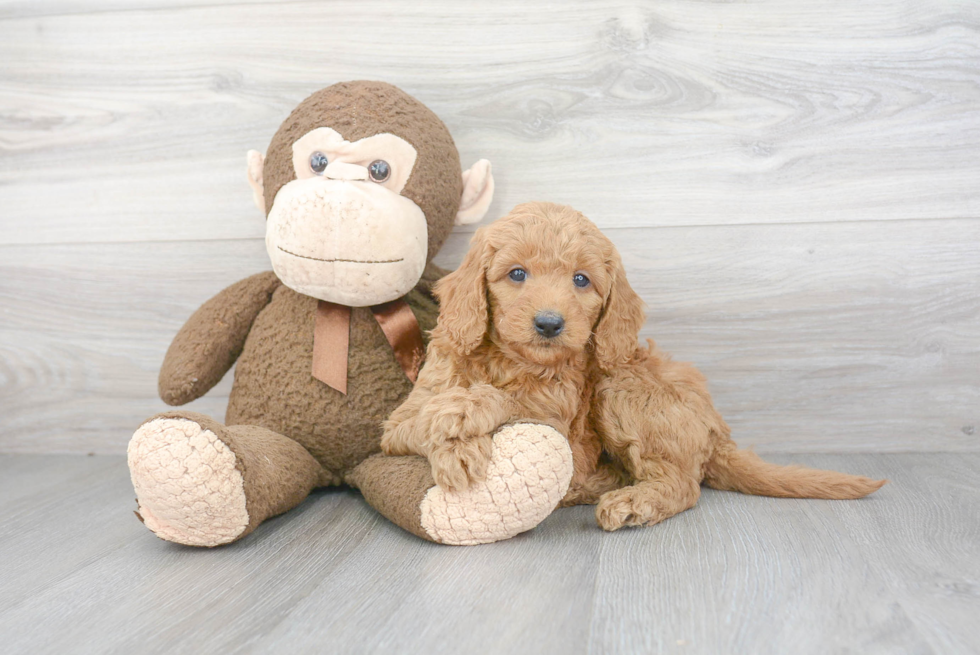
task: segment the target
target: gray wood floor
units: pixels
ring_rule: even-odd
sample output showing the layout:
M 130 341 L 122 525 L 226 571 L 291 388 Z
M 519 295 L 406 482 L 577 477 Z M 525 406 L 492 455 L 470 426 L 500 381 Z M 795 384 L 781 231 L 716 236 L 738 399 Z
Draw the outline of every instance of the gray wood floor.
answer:
M 438 546 L 421 541 L 379 518 L 353 490 L 320 491 L 294 512 L 271 521 L 240 543 L 214 550 L 190 549 L 157 540 L 137 521 L 124 459 L 112 456 L 0 455 L 0 637 L 3 653 L 285 652 L 528 653 L 977 653 L 980 646 L 980 454 L 815 455 L 771 458 L 888 477 L 892 482 L 871 498 L 850 502 L 776 500 L 707 490 L 696 508 L 656 527 L 605 534 L 595 527 L 590 507 L 560 510 L 532 532 L 506 542 L 470 548 Z

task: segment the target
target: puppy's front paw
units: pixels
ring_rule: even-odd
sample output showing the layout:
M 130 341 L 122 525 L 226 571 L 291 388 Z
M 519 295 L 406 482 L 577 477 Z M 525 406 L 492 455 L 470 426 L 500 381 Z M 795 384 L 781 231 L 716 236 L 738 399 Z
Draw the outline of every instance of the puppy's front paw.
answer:
M 433 478 L 440 487 L 449 491 L 465 491 L 471 482 L 483 481 L 486 477 L 487 467 L 491 455 L 492 439 L 489 434 L 464 440 L 460 439 L 449 440 L 434 447 L 428 458 L 432 467 Z
M 648 490 L 642 490 L 635 487 L 625 487 L 602 494 L 596 508 L 596 518 L 598 523 L 604 530 L 613 531 L 625 526 L 653 525 L 663 520 L 667 515 L 657 506 L 656 499 L 651 496 Z
M 416 454 L 411 446 L 419 441 L 418 435 L 420 431 L 418 417 L 412 417 L 400 422 L 390 420 L 383 422 L 384 430 L 381 440 L 381 448 L 385 455 L 401 455 Z
M 520 423 L 503 427 L 493 436 L 491 455 L 484 482 L 473 482 L 466 491 L 452 493 L 439 486 L 430 487 L 419 507 L 419 520 L 421 527 L 432 540 L 440 543 L 460 545 L 473 545 L 506 539 L 535 527 L 551 513 L 567 491 L 574 469 L 571 449 L 563 435 L 547 425 Z

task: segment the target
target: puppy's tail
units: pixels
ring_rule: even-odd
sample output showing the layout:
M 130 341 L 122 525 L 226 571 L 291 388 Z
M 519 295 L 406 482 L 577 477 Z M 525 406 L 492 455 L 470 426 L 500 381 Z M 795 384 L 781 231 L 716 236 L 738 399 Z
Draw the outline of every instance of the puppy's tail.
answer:
M 873 480 L 865 477 L 797 466 L 783 466 L 766 462 L 753 452 L 733 448 L 720 448 L 706 466 L 704 483 L 714 489 L 736 491 L 748 494 L 777 497 L 833 499 L 854 499 L 863 497 L 881 488 L 888 480 Z

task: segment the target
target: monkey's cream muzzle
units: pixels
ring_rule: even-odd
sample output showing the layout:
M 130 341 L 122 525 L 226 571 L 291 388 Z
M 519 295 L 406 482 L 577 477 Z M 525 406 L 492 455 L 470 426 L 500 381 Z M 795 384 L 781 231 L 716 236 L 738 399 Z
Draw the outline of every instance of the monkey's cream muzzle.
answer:
M 280 188 L 268 217 L 266 245 L 275 273 L 285 285 L 300 293 L 331 302 L 351 306 L 372 306 L 400 298 L 410 291 L 420 279 L 426 263 L 428 242 L 427 223 L 422 210 L 412 201 L 368 180 L 367 167 L 343 162 L 330 162 L 323 175 L 293 181 Z
M 369 175 L 367 167 L 355 164 L 338 161 L 334 161 L 327 166 L 323 173 L 323 178 L 341 181 L 369 181 Z
M 414 146 L 399 136 L 382 132 L 350 143 L 331 127 L 317 127 L 292 143 L 292 163 L 296 178 L 278 189 L 267 219 L 266 247 L 276 274 L 285 285 L 304 295 L 347 306 L 372 306 L 401 298 L 415 286 L 424 271 L 428 253 L 428 225 L 422 209 L 401 193 L 412 174 L 418 154 Z M 463 174 L 463 189 L 455 224 L 467 224 L 481 220 L 493 197 L 493 182 L 488 161 L 481 160 Z M 248 153 L 248 176 L 256 206 L 265 212 L 264 156 L 254 150 Z

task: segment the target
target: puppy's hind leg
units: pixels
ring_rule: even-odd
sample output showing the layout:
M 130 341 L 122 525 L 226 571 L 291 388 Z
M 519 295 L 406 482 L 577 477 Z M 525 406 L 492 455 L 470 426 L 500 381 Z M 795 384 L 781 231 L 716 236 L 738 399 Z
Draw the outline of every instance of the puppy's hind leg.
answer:
M 560 503 L 560 507 L 567 507 L 586 504 L 595 505 L 605 493 L 622 488 L 628 485 L 630 481 L 629 474 L 617 462 L 600 461 L 593 472 L 576 471 L 572 478 L 568 491 Z M 573 448 L 573 457 L 578 457 Z
M 653 525 L 694 506 L 700 495 L 700 485 L 698 481 L 675 466 L 663 461 L 659 467 L 660 474 L 653 479 L 641 480 L 632 485 L 607 492 L 600 498 L 596 508 L 596 520 L 604 530 L 613 531 L 625 526 L 646 526 Z

